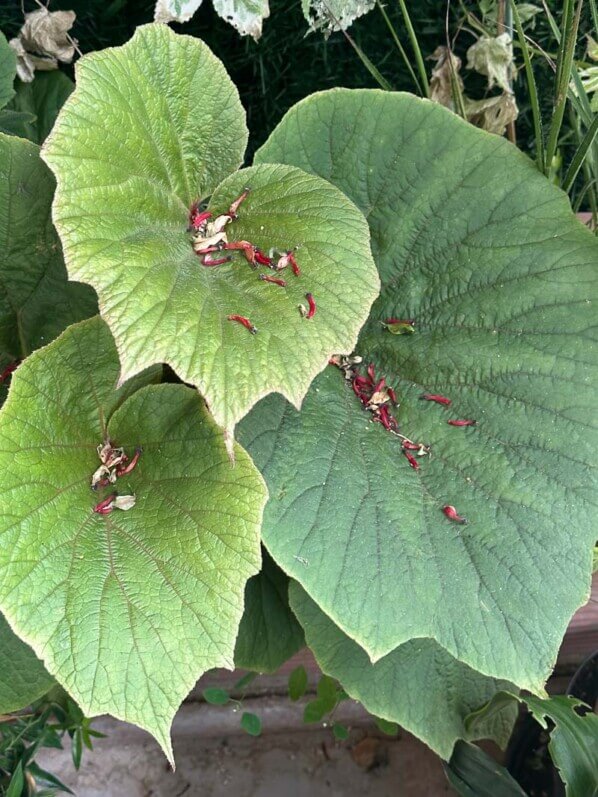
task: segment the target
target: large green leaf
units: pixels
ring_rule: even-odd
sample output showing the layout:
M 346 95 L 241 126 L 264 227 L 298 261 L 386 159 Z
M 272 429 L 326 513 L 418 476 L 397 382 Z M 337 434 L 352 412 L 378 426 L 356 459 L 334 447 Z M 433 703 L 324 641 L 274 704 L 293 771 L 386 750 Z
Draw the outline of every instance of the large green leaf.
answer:
M 493 738 L 503 747 L 508 740 L 516 713 L 513 706 L 505 705 L 501 711 L 494 712 L 484 724 L 478 723 L 471 733 L 465 727 L 465 720 L 473 710 L 488 702 L 498 689 L 505 688 L 505 683 L 483 676 L 457 661 L 431 639 L 412 640 L 400 646 L 373 665 L 366 652 L 347 636 L 326 616 L 295 581 L 290 587 L 291 605 L 304 629 L 307 642 L 323 671 L 338 680 L 349 695 L 361 702 L 368 711 L 384 719 L 400 724 L 427 744 L 444 759 L 449 759 L 456 741 L 462 738 Z
M 52 687 L 54 680 L 45 669 L 42 663 L 31 649 L 14 634 L 4 617 L 0 613 L 0 714 L 6 714 L 24 708 L 40 697 Z
M 245 609 L 239 628 L 234 657 L 236 667 L 258 672 L 273 672 L 305 645 L 303 632 L 289 606 L 288 593 L 289 579 L 275 564 L 266 552 L 263 558 L 262 572 L 248 580 L 245 592 Z
M 466 725 L 470 732 L 475 732 L 481 724 L 485 724 L 509 705 L 519 701 L 524 702 L 539 724 L 544 728 L 550 730 L 549 750 L 554 764 L 559 769 L 561 777 L 566 786 L 566 797 L 598 797 L 598 716 L 587 706 L 575 698 L 563 695 L 558 695 L 544 699 L 531 695 L 516 696 L 507 692 L 501 692 L 494 696 L 490 703 L 467 718 Z M 551 721 L 552 725 L 548 724 L 547 719 Z
M 0 605 L 13 628 L 34 650 L 87 714 L 110 713 L 152 731 L 170 757 L 169 725 L 180 702 L 204 670 L 218 666 L 231 667 L 246 580 L 260 569 L 259 529 L 267 490 L 247 454 L 237 446 L 235 467 L 231 466 L 221 435 L 196 391 L 184 386 L 168 384 L 138 387 L 155 377 L 155 368 L 115 391 L 119 368 L 116 350 L 106 325 L 97 318 L 71 327 L 58 340 L 30 356 L 15 373 L 8 398 L 0 414 L 0 468 L 4 474 L 0 491 Z M 99 464 L 96 447 L 107 438 L 131 455 L 137 446 L 144 447 L 138 466 L 116 484 L 119 494 L 136 494 L 135 507 L 103 516 L 92 512 L 100 497 L 90 489 L 90 477 Z
M 4 35 L 0 30 L 0 110 L 11 100 L 14 95 L 13 83 L 16 73 L 16 55 L 13 49 L 9 45 Z
M 51 204 L 55 184 L 52 174 L 39 157 L 39 148 L 29 142 L 0 134 L 0 364 L 3 368 L 8 362 L 24 358 L 34 349 L 49 342 L 69 325 L 97 312 L 97 302 L 93 291 L 89 286 L 68 282 L 59 241 L 51 221 Z
M 99 293 L 101 312 L 115 336 L 124 380 L 154 362 L 168 362 L 181 378 L 201 389 L 217 422 L 229 431 L 260 397 L 276 389 L 299 404 L 308 386 L 333 351 L 351 349 L 379 287 L 369 248 L 369 233 L 362 215 L 336 188 L 318 178 L 285 166 L 264 166 L 235 173 L 216 187 L 241 161 L 246 138 L 244 115 L 235 89 L 220 63 L 201 41 L 172 33 L 164 24 L 141 27 L 127 45 L 87 56 L 77 63 L 77 88 L 65 105 L 44 148 L 44 157 L 59 177 L 53 216 L 64 246 L 70 276 L 91 283 Z M 304 274 L 298 279 L 290 273 L 287 290 L 262 282 L 239 253 L 232 264 L 205 269 L 193 251 L 187 227 L 191 203 L 212 193 L 210 208 L 224 213 L 247 184 L 253 190 L 240 208 L 240 219 L 227 227 L 229 238 L 248 239 L 263 249 L 301 246 L 297 256 Z M 303 319 L 297 309 L 308 291 L 316 297 L 318 309 L 313 320 Z M 226 318 L 233 313 L 249 318 L 260 330 L 256 336 Z
M 9 107 L 15 111 L 29 114 L 32 120 L 23 125 L 23 136 L 36 143 L 42 144 L 55 123 L 59 110 L 74 89 L 74 83 L 62 72 L 57 70 L 48 72 L 37 72 L 33 81 L 26 83 L 21 81 L 17 83 L 15 96 L 12 100 Z
M 598 242 L 572 215 L 565 195 L 539 175 L 530 161 L 507 142 L 473 128 L 443 108 L 407 95 L 367 91 L 334 90 L 309 98 L 290 111 L 257 156 L 258 160 L 290 163 L 323 176 L 339 186 L 366 214 L 383 287 L 357 348 L 398 390 L 401 406 L 397 414 L 404 434 L 432 445 L 433 454 L 416 473 L 406 466 L 397 440 L 370 426 L 347 392 L 329 376 L 308 399 L 301 423 L 281 402 L 271 405 L 270 433 L 252 449 L 277 446 L 265 472 L 273 497 L 264 534 L 267 546 L 282 568 L 299 580 L 328 614 L 376 659 L 410 637 L 430 637 L 475 669 L 538 691 L 549 674 L 570 615 L 587 598 L 596 518 L 596 456 L 595 389 L 598 372 L 594 335 Z M 415 335 L 393 335 L 379 322 L 391 316 L 416 319 Z M 418 399 L 425 389 L 453 399 L 450 410 Z M 470 520 L 468 527 L 452 524 L 440 510 L 449 503 Z M 445 422 L 450 418 L 478 420 L 475 428 L 453 428 Z

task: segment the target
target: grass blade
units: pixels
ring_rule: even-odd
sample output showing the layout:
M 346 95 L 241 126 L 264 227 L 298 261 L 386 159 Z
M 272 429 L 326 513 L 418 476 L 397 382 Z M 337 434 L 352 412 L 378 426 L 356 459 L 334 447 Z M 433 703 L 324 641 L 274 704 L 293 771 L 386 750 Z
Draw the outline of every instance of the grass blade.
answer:
M 598 132 L 598 114 L 596 114 L 591 125 L 587 130 L 585 135 L 579 145 L 563 179 L 561 186 L 564 191 L 568 193 L 572 186 L 575 179 Z
M 536 82 L 531 61 L 530 55 L 518 10 L 515 1 L 511 0 L 511 7 L 516 30 L 522 52 L 532 113 L 536 145 L 536 161 L 538 169 L 543 172 L 545 167 L 544 138 L 541 113 Z
M 576 12 L 572 8 L 573 0 L 566 0 L 563 16 L 564 26 L 557 65 L 557 72 L 555 104 L 546 147 L 545 164 L 545 173 L 549 172 L 556 152 L 567 100 L 569 85 L 573 69 L 573 60 L 583 0 L 578 0 Z
M 377 7 L 382 15 L 407 68 L 413 80 L 419 95 L 424 96 L 421 86 L 411 64 L 408 56 L 390 20 L 383 6 L 379 0 L 376 0 Z
M 417 37 L 410 18 L 406 5 L 405 0 L 398 0 L 408 32 L 415 57 L 420 77 L 421 83 L 424 89 L 426 98 L 430 93 L 428 79 L 422 54 Z

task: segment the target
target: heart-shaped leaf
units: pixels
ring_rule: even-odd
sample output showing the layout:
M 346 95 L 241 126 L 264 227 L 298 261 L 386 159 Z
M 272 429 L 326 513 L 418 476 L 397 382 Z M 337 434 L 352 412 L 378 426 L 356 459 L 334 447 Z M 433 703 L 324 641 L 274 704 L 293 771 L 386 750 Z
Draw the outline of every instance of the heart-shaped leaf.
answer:
M 340 191 L 322 180 L 287 166 L 263 166 L 235 173 L 216 188 L 217 183 L 238 167 L 246 140 L 244 116 L 236 91 L 223 67 L 201 41 L 174 34 L 164 24 L 141 27 L 127 45 L 84 57 L 77 65 L 77 88 L 65 105 L 44 148 L 44 156 L 59 178 L 53 215 L 65 249 L 65 257 L 71 277 L 91 283 L 99 293 L 101 313 L 114 334 L 125 379 L 156 362 L 168 362 L 182 379 L 198 387 L 219 424 L 229 431 L 261 396 L 278 390 L 299 404 L 309 384 L 333 351 L 351 349 L 379 288 L 369 248 L 369 233 L 362 215 Z M 239 220 L 225 226 L 229 241 L 247 239 L 267 253 L 272 246 L 285 251 L 299 245 L 296 257 L 302 271 L 300 278 L 285 269 L 286 288 L 261 281 L 239 252 L 232 263 L 216 268 L 205 267 L 193 250 L 188 229 L 190 206 L 212 193 L 210 208 L 223 215 L 247 184 L 252 191 L 239 210 Z M 297 305 L 307 304 L 306 293 L 313 293 L 317 306 L 315 318 L 302 318 Z M 228 318 L 231 314 L 245 317 L 259 329 L 255 336 Z
M 289 606 L 288 593 L 289 579 L 275 564 L 265 551 L 261 573 L 248 580 L 245 592 L 245 609 L 239 628 L 234 657 L 236 667 L 257 672 L 273 672 L 305 645 L 303 632 Z
M 94 314 L 98 311 L 95 294 L 89 286 L 68 282 L 59 241 L 51 221 L 51 203 L 55 186 L 52 174 L 39 157 L 39 147 L 26 141 L 0 134 L 0 238 L 2 242 L 0 257 L 0 369 L 25 357 L 34 349 L 49 342 L 70 324 Z
M 307 642 L 323 671 L 338 680 L 349 695 L 361 702 L 368 711 L 386 720 L 400 724 L 427 744 L 444 759 L 449 760 L 456 740 L 464 738 L 492 738 L 503 747 L 508 741 L 516 714 L 513 706 L 505 705 L 502 711 L 493 713 L 484 724 L 477 724 L 471 733 L 465 728 L 465 720 L 473 710 L 487 703 L 507 683 L 483 676 L 456 660 L 431 639 L 417 639 L 400 646 L 373 665 L 366 652 L 340 630 L 295 581 L 290 586 L 291 605 L 304 629 Z
M 290 162 L 336 183 L 367 215 L 383 289 L 357 347 L 397 389 L 401 409 L 395 412 L 403 434 L 433 446 L 417 473 L 407 467 L 398 438 L 370 427 L 350 393 L 327 377 L 306 402 L 307 410 L 300 423 L 280 401 L 271 422 L 272 435 L 252 449 L 277 446 L 265 472 L 273 495 L 265 530 L 265 542 L 277 562 L 300 582 L 336 623 L 377 659 L 410 637 L 430 637 L 475 669 L 538 691 L 549 673 L 569 618 L 587 596 L 596 517 L 596 464 L 595 387 L 598 371 L 594 335 L 598 242 L 572 215 L 565 195 L 543 178 L 527 158 L 505 141 L 471 127 L 445 109 L 405 94 L 336 90 L 311 97 L 290 111 L 257 157 L 259 161 Z M 382 323 L 391 317 L 416 321 L 414 334 L 393 335 Z M 444 518 L 443 506 L 452 506 L 471 522 L 466 527 Z M 453 399 L 450 408 L 419 399 L 427 391 Z M 457 428 L 446 420 L 477 421 L 476 427 Z M 300 516 L 304 524 L 287 531 Z
M 42 663 L 31 649 L 14 634 L 4 617 L 0 613 L 0 714 L 5 714 L 22 709 L 40 697 L 53 686 L 54 680 L 45 669 Z
M 9 108 L 17 112 L 28 114 L 32 119 L 23 126 L 23 136 L 36 143 L 42 144 L 55 123 L 59 110 L 74 89 L 74 83 L 62 72 L 58 70 L 49 72 L 37 72 L 33 81 L 28 83 L 17 81 L 15 96 L 10 103 Z
M 220 433 L 196 391 L 181 385 L 165 384 L 134 390 L 155 377 L 155 368 L 115 391 L 119 368 L 115 347 L 106 325 L 97 318 L 71 327 L 57 341 L 30 356 L 15 373 L 8 398 L 0 414 L 0 467 L 4 473 L 0 493 L 0 605 L 15 630 L 34 650 L 87 714 L 110 713 L 151 731 L 171 758 L 169 726 L 179 704 L 203 671 L 216 666 L 231 666 L 246 580 L 260 569 L 259 528 L 267 490 L 247 454 L 237 446 L 235 467 L 231 466 Z M 90 490 L 90 478 L 100 463 L 96 447 L 107 439 L 124 448 L 131 459 L 136 446 L 144 447 L 137 466 L 99 494 Z M 96 513 L 107 494 L 136 495 L 136 504 L 126 511 L 115 508 L 106 516 Z

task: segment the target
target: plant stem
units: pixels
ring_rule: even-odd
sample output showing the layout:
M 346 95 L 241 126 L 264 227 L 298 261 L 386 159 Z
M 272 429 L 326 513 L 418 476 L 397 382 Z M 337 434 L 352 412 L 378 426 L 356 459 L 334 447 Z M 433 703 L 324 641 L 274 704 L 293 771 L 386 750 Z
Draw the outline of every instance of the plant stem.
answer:
M 561 38 L 557 68 L 555 104 L 546 147 L 545 166 L 545 174 L 549 173 L 557 149 L 559 136 L 563 120 L 573 65 L 573 59 L 583 0 L 578 0 L 576 12 L 573 7 L 574 0 L 565 0 L 563 15 L 563 32 Z
M 424 62 L 419 43 L 406 6 L 405 0 L 398 0 L 404 19 L 416 60 L 422 86 L 425 92 L 425 96 L 428 97 L 430 93 L 428 80 Z
M 522 52 L 532 113 L 536 145 L 536 158 L 537 168 L 543 173 L 545 169 L 544 141 L 541 112 L 540 107 L 537 88 L 529 51 L 518 10 L 514 0 L 510 0 L 515 26 Z
M 581 141 L 562 181 L 561 188 L 568 193 L 572 186 L 575 179 L 598 132 L 598 114 L 596 114 L 590 126 L 587 130 L 585 135 Z
M 407 68 L 413 80 L 419 95 L 424 96 L 421 86 L 411 64 L 408 56 L 390 20 L 380 0 L 376 0 L 377 7 L 382 15 Z
M 497 25 L 497 32 L 499 35 L 506 31 L 509 35 L 512 42 L 513 39 L 512 20 L 512 16 L 510 12 L 511 6 L 507 7 L 507 0 L 498 0 Z M 511 121 L 507 126 L 507 135 L 512 144 L 516 144 L 516 133 L 515 122 Z M 512 94 L 512 83 L 509 79 L 509 86 Z
M 355 51 L 364 65 L 382 89 L 386 91 L 392 91 L 393 89 L 392 85 L 386 80 L 361 48 L 345 30 L 342 31 L 344 35 Z

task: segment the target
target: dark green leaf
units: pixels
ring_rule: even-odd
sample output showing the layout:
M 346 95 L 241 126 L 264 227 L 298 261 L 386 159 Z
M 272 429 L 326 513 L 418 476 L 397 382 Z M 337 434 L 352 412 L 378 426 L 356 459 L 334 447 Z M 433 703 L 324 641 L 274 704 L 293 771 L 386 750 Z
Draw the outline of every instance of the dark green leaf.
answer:
M 14 95 L 13 83 L 16 73 L 16 55 L 13 49 L 10 47 L 4 34 L 0 31 L 0 109 L 6 105 Z
M 28 114 L 32 119 L 24 125 L 22 135 L 37 144 L 42 144 L 52 128 L 54 124 L 60 109 L 74 88 L 74 83 L 62 72 L 58 70 L 46 72 L 36 72 L 34 80 L 28 83 L 18 81 L 16 87 L 16 94 L 9 105 L 10 109 Z
M 561 695 L 543 699 L 532 695 L 526 695 L 519 697 L 508 692 L 500 692 L 483 708 L 471 714 L 467 719 L 467 727 L 474 731 L 480 721 L 486 721 L 507 705 L 519 700 L 525 703 L 530 711 L 543 728 L 549 728 L 546 717 L 556 726 L 550 732 L 549 750 L 554 763 L 558 768 L 565 784 L 567 797 L 598 797 L 598 716 L 580 701 L 574 698 Z
M 19 639 L 10 628 L 4 617 L 0 613 L 0 714 L 7 714 L 26 707 L 39 698 L 50 689 L 54 681 L 31 648 Z
M 288 589 L 289 579 L 275 564 L 268 553 L 264 551 L 262 571 L 248 581 L 245 592 L 245 608 L 239 629 L 235 651 L 235 665 L 240 668 L 264 672 L 272 672 L 276 670 L 305 644 L 302 630 L 289 607 L 288 598 Z
M 2 243 L 0 255 L 0 364 L 2 368 L 10 361 L 24 358 L 33 350 L 50 342 L 69 325 L 97 312 L 95 293 L 87 286 L 68 281 L 59 242 L 51 221 L 51 206 L 55 185 L 52 174 L 39 157 L 39 148 L 30 142 L 0 134 L 0 239 Z
M 74 732 L 72 737 L 71 750 L 73 764 L 76 770 L 80 769 L 82 754 L 82 750 L 83 746 L 82 741 L 82 736 L 81 729 L 77 728 Z
M 19 761 L 12 775 L 8 789 L 7 789 L 5 797 L 22 797 L 22 792 L 25 784 L 23 770 L 21 762 Z
M 290 673 L 288 683 L 289 696 L 292 701 L 297 701 L 304 695 L 308 684 L 308 676 L 305 668 L 303 665 L 299 665 Z
M 27 112 L 16 111 L 9 108 L 0 109 L 0 132 L 12 136 L 16 136 L 26 138 L 27 129 L 35 122 L 35 116 Z
M 443 758 L 449 759 L 455 743 L 459 738 L 493 738 L 502 746 L 508 741 L 516 712 L 514 706 L 505 706 L 485 723 L 468 732 L 464 721 L 472 710 L 486 703 L 505 683 L 481 675 L 450 656 L 432 639 L 418 639 L 405 643 L 374 664 L 362 648 L 340 631 L 296 583 L 292 581 L 290 589 L 291 605 L 304 629 L 307 642 L 323 672 L 338 680 L 350 696 L 361 703 L 374 716 L 384 715 L 389 722 L 397 722 L 426 743 Z M 306 705 L 306 722 L 319 722 L 328 708 L 319 698 Z
M 464 797 L 525 797 L 525 793 L 507 771 L 486 753 L 476 746 L 462 740 L 457 742 L 449 763 L 445 765 L 445 772 L 449 781 L 458 794 Z
M 397 736 L 399 731 L 399 727 L 397 723 L 389 721 L 383 718 L 375 717 L 375 722 L 377 727 L 380 731 L 386 735 L 393 737 Z
M 347 727 L 339 723 L 334 723 L 332 728 L 334 736 L 338 741 L 343 741 L 349 738 L 349 731 Z
M 38 785 L 56 788 L 63 792 L 70 794 L 74 794 L 74 792 L 67 786 L 55 775 L 43 769 L 36 763 L 33 762 L 28 767 L 29 772 L 34 776 Z
M 243 712 L 241 719 L 241 726 L 250 736 L 258 736 L 261 734 L 262 724 L 260 717 L 250 712 Z
M 224 705 L 229 702 L 230 696 L 226 690 L 219 688 L 207 688 L 202 691 L 203 698 L 209 703 L 213 705 Z
M 337 694 L 338 690 L 337 683 L 334 679 L 326 675 L 322 675 L 319 680 L 317 686 L 317 693 L 318 699 L 323 707 L 325 707 L 325 712 L 328 713 L 332 711 L 337 704 L 338 700 Z
M 303 721 L 308 724 L 321 722 L 324 717 L 329 711 L 324 701 L 318 698 L 307 703 L 304 709 Z
M 243 676 L 235 683 L 233 688 L 236 690 L 243 690 L 250 684 L 254 681 L 258 674 L 257 672 L 249 672 Z

